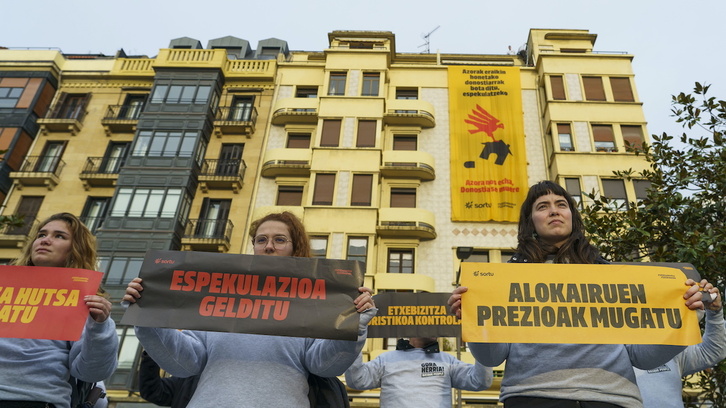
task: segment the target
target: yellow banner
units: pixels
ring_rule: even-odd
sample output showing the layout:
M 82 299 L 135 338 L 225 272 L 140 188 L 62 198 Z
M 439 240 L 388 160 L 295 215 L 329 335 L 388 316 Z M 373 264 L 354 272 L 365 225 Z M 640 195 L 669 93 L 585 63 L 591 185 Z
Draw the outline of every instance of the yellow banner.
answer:
M 466 342 L 518 343 L 642 344 L 692 345 L 701 342 L 697 314 L 685 306 L 683 295 L 688 288 L 684 284 L 686 277 L 680 270 L 667 267 L 623 265 L 525 264 L 462 263 L 461 283 L 469 289 L 462 295 L 462 338 Z
M 528 185 L 523 124 L 522 92 L 519 67 L 465 66 L 449 66 L 448 71 L 450 122 L 452 221 L 485 221 L 518 222 L 519 208 L 526 196 Z

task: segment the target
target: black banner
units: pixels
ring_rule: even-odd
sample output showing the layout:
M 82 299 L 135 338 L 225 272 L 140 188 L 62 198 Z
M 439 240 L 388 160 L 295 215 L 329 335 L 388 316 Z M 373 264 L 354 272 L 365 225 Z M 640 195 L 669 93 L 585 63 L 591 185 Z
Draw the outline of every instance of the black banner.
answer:
M 148 251 L 140 271 L 144 288 L 141 298 L 128 308 L 122 319 L 121 324 L 141 326 L 316 338 L 356 340 L 359 318 L 352 301 L 359 295 L 357 288 L 362 286 L 363 278 L 360 262 L 354 261 L 308 258 L 225 254 L 185 251 Z
M 368 338 L 438 337 L 456 337 L 460 335 L 461 331 L 460 321 L 454 316 L 449 314 L 447 303 L 450 293 L 382 293 L 373 297 L 379 312 L 368 325 Z

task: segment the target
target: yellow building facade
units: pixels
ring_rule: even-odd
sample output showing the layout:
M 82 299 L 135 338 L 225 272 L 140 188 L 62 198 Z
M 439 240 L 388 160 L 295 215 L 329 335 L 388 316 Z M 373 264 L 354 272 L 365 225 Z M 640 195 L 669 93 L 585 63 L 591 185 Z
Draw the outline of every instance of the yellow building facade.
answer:
M 25 214 L 29 223 L 23 228 L 5 228 L 0 235 L 0 260 L 15 259 L 32 223 L 61 210 L 80 214 L 97 235 L 105 285 L 117 299 L 137 272 L 145 250 L 160 249 L 252 253 L 247 231 L 250 221 L 272 211 L 289 210 L 303 218 L 316 256 L 366 261 L 365 285 L 377 291 L 449 292 L 455 287 L 459 246 L 474 249 L 467 262 L 506 262 L 516 246 L 517 222 L 480 219 L 458 221 L 451 211 L 456 202 L 454 166 L 478 169 L 487 165 L 484 152 L 475 151 L 466 163 L 452 148 L 453 124 L 461 113 L 450 109 L 461 95 L 450 90 L 450 70 L 515 74 L 522 115 L 489 132 L 492 140 L 515 128 L 506 141 L 526 168 L 525 185 L 548 179 L 558 182 L 581 200 L 584 192 L 596 191 L 618 201 L 634 202 L 645 193 L 644 181 L 614 179 L 613 170 L 646 168 L 643 158 L 627 152 L 624 146 L 649 140 L 632 68 L 632 54 L 595 52 L 596 35 L 584 30 L 530 30 L 526 45 L 515 55 L 398 53 L 393 32 L 339 30 L 328 34 L 329 47 L 319 51 L 289 51 L 284 40 L 263 40 L 254 51 L 247 41 L 231 37 L 212 40 L 205 49 L 196 39 L 178 38 L 154 57 L 117 55 L 113 57 L 66 55 L 58 51 L 0 50 L 0 134 L 9 154 L 24 155 L 6 164 L 6 195 L 1 214 Z M 133 393 L 139 350 L 131 328 L 119 326 L 122 345 L 118 374 L 108 381 L 113 403 L 130 404 L 141 400 Z M 53 87 L 43 112 L 40 91 L 35 99 L 37 119 L 30 113 L 35 107 L 3 96 L 3 88 L 22 88 L 20 79 L 42 76 Z M 496 403 L 497 388 L 482 393 L 464 393 L 465 403 Z M 390 347 L 388 339 L 370 339 L 364 354 L 370 359 Z M 471 94 L 491 95 L 497 81 L 485 79 Z M 355 395 L 360 406 L 376 406 L 376 391 Z M 122 309 L 113 312 L 118 322 Z

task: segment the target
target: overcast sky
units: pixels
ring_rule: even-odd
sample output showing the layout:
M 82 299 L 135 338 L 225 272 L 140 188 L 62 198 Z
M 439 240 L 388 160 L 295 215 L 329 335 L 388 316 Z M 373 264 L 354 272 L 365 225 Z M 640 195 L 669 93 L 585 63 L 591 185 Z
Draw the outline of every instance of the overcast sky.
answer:
M 437 29 L 430 36 L 430 52 L 505 54 L 509 45 L 516 49 L 526 42 L 530 28 L 586 29 L 598 36 L 595 51 L 623 51 L 633 54 L 637 89 L 644 106 L 649 133 L 681 133 L 682 129 L 670 117 L 670 95 L 691 90 L 695 81 L 712 84 L 713 96 L 726 100 L 726 52 L 724 45 L 726 30 L 726 0 L 677 1 L 673 0 L 506 0 L 496 1 L 422 0 L 417 2 L 398 0 L 368 0 L 355 2 L 343 0 L 201 0 L 128 0 L 111 2 L 104 0 L 0 0 L 0 46 L 15 48 L 30 47 L 57 48 L 66 53 L 99 53 L 111 55 L 123 47 L 127 54 L 155 56 L 160 48 L 167 48 L 171 39 L 186 36 L 198 39 L 205 48 L 209 40 L 229 35 L 246 39 L 254 49 L 259 40 L 273 37 L 287 41 L 291 50 L 321 51 L 328 46 L 327 34 L 334 30 L 383 30 L 395 33 L 397 52 L 424 52 L 423 35 Z

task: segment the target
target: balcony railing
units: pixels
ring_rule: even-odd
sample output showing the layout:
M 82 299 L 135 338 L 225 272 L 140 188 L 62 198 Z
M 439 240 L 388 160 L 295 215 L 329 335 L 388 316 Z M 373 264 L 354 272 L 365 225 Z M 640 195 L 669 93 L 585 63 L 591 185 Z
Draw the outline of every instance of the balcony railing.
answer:
M 383 162 L 381 168 L 381 174 L 385 177 L 410 178 L 417 178 L 426 181 L 435 180 L 434 158 L 430 154 L 420 151 L 389 150 L 383 152 Z
M 214 121 L 215 133 L 219 137 L 225 134 L 243 134 L 249 137 L 254 133 L 258 114 L 256 107 L 219 107 L 216 112 Z
M 59 182 L 59 177 L 66 163 L 58 156 L 27 156 L 19 171 L 10 173 L 10 177 L 20 186 L 45 186 L 51 191 Z
M 295 149 L 279 148 L 277 149 L 270 149 L 265 152 L 261 175 L 265 177 L 292 176 L 309 176 L 312 157 L 312 150 L 308 149 Z
M 7 225 L 0 227 L 0 247 L 9 248 L 20 248 L 24 245 L 28 235 L 37 222 L 39 222 L 35 216 L 23 216 L 23 224 L 20 226 L 15 226 Z
M 420 100 L 397 99 L 387 101 L 386 108 L 384 115 L 384 120 L 386 124 L 393 125 L 416 125 L 426 128 L 435 127 L 435 122 L 434 109 L 432 105 L 426 101 Z
M 241 159 L 205 159 L 200 170 L 199 180 L 201 189 L 205 192 L 209 189 L 231 189 L 236 193 L 242 188 L 244 175 L 246 170 L 246 163 Z
M 40 118 L 36 121 L 40 126 L 40 130 L 45 136 L 50 132 L 70 132 L 74 137 L 82 128 L 82 123 L 87 112 L 85 104 L 71 105 L 62 102 L 60 105 L 56 105 L 51 108 L 45 118 Z
M 140 116 L 144 108 L 145 104 L 127 104 L 123 105 L 109 105 L 105 114 L 101 122 L 109 136 L 114 132 L 134 132 Z
M 435 218 L 432 212 L 424 209 L 416 208 L 380 208 L 377 229 L 378 234 L 383 237 L 400 237 L 417 238 L 423 240 L 435 239 L 437 235 L 435 228 Z
M 208 251 L 225 252 L 229 250 L 230 240 L 234 226 L 230 220 L 208 219 L 189 219 L 186 225 L 182 243 L 185 250 L 200 251 Z
M 117 157 L 88 157 L 81 171 L 79 177 L 83 182 L 87 191 L 90 187 L 113 187 L 118 179 L 119 170 L 125 164 L 125 158 Z
M 316 123 L 318 119 L 318 113 L 320 102 L 318 98 L 283 98 L 276 102 L 272 112 L 271 123 L 275 125 L 284 125 L 290 123 Z

